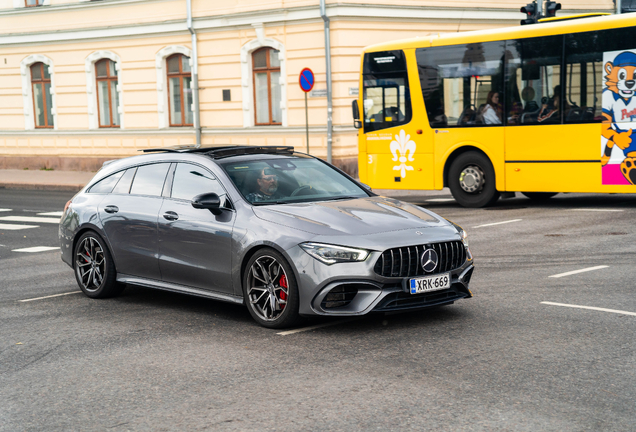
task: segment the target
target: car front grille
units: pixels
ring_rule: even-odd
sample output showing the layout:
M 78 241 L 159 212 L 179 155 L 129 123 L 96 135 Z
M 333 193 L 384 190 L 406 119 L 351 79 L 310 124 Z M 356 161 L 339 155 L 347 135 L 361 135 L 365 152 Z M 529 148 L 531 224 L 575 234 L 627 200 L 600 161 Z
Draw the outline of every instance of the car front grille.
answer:
M 405 292 L 395 292 L 388 295 L 374 308 L 374 312 L 386 312 L 415 309 L 452 303 L 455 301 L 469 296 L 459 284 L 455 284 L 450 288 L 445 290 L 421 294 L 412 295 Z
M 448 242 L 436 243 L 414 246 L 395 248 L 384 251 L 375 264 L 374 271 L 379 275 L 386 277 L 410 277 L 436 274 L 451 271 L 462 266 L 466 260 L 466 251 L 461 241 L 450 241 Z M 420 261 L 422 254 L 427 249 L 434 249 L 438 256 L 438 266 L 431 272 L 425 272 L 422 268 Z

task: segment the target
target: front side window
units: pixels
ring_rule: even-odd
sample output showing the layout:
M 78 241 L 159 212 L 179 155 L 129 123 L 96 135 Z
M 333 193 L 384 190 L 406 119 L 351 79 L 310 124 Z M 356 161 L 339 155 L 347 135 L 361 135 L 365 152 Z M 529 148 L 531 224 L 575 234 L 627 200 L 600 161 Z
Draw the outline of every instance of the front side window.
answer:
M 118 182 L 121 177 L 124 173 L 124 171 L 120 171 L 105 178 L 101 180 L 92 186 L 88 192 L 91 193 L 95 193 L 106 194 L 111 193 L 113 189 Z
M 490 125 L 503 125 L 503 69 L 504 41 L 416 49 L 416 56 L 420 80 L 430 126 L 434 128 L 483 126 Z
M 192 92 L 191 85 L 192 77 L 189 57 L 181 54 L 176 54 L 167 58 L 167 79 L 169 91 L 170 119 L 170 126 L 193 126 L 192 97 Z
M 568 100 L 562 100 L 561 81 L 561 64 L 563 45 L 563 36 L 552 36 L 547 37 L 515 40 L 506 42 L 507 112 L 508 124 L 515 125 L 550 124 L 561 123 L 561 113 L 569 111 L 570 106 Z
M 406 61 L 403 51 L 398 51 L 373 52 L 365 54 L 363 72 L 363 90 L 364 128 L 365 132 L 388 128 L 408 123 L 412 118 L 408 78 L 406 68 Z
M 48 66 L 40 62 L 34 64 L 30 67 L 31 73 L 31 82 L 33 94 L 35 125 L 36 128 L 53 128 L 54 124 L 52 112 L 51 79 Z
M 116 127 L 120 127 L 120 116 L 118 111 L 119 103 L 119 97 L 117 89 L 118 77 L 115 62 L 109 59 L 103 59 L 95 63 L 96 82 L 97 92 L 97 100 L 99 115 L 99 126 L 103 128 Z
M 362 197 L 369 196 L 362 188 L 340 173 L 324 163 L 312 158 L 287 158 L 283 159 L 256 160 L 234 163 L 226 162 L 223 167 L 237 188 L 249 202 L 255 205 L 282 203 L 321 201 Z
M 279 51 L 269 47 L 265 47 L 255 51 L 252 55 L 253 81 L 254 89 L 255 111 L 255 125 L 280 125 L 282 121 L 281 103 L 280 68 Z
M 129 194 L 140 195 L 161 196 L 168 169 L 171 165 L 168 163 L 158 163 L 160 164 L 155 164 L 140 166 L 135 174 L 132 186 Z
M 221 197 L 225 196 L 226 192 L 216 178 L 208 171 L 196 165 L 184 163 L 178 163 L 175 171 L 172 189 L 171 197 L 177 199 L 191 201 L 195 196 L 206 193 L 215 193 Z

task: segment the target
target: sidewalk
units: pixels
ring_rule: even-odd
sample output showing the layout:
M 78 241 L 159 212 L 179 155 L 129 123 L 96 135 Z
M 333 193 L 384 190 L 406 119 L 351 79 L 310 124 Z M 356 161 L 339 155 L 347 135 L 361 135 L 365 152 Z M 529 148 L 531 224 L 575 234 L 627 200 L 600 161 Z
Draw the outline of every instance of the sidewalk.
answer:
M 28 170 L 6 169 L 0 169 L 0 188 L 15 189 L 48 190 L 70 191 L 75 192 L 79 191 L 95 174 L 94 172 L 64 171 Z
M 93 178 L 95 172 L 67 171 L 26 170 L 8 169 L 0 169 L 0 188 L 15 189 L 48 190 L 70 191 L 77 192 Z M 432 190 L 406 190 L 374 189 L 374 193 L 411 202 L 423 202 L 430 198 L 441 197 L 451 197 L 450 192 L 447 187 L 440 191 Z

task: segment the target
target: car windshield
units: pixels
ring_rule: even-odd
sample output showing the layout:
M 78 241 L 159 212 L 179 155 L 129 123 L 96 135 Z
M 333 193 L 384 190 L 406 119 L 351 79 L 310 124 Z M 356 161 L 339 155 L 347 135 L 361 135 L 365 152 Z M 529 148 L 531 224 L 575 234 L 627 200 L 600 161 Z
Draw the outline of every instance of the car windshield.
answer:
M 318 160 L 307 158 L 283 158 L 279 159 L 254 160 L 222 164 L 224 168 L 237 188 L 249 202 L 255 205 L 278 204 L 329 200 L 349 198 L 365 197 L 369 196 L 365 190 L 337 171 Z

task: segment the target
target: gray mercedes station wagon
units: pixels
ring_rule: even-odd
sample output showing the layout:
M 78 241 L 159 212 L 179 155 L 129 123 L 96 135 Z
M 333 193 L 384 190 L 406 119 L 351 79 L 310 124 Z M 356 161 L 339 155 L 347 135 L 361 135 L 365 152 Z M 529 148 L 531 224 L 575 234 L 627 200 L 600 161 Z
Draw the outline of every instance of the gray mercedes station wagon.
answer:
M 469 285 L 474 263 L 462 228 L 418 206 L 380 196 L 328 163 L 285 147 L 230 147 L 146 150 L 145 154 L 107 163 L 66 206 L 59 226 L 62 260 L 72 267 L 81 290 L 92 299 L 116 296 L 128 284 L 188 294 L 245 305 L 255 320 L 266 328 L 292 327 L 301 316 L 358 316 L 373 312 L 405 311 L 446 304 L 472 296 Z

